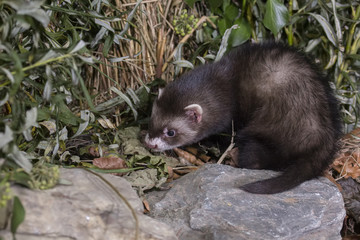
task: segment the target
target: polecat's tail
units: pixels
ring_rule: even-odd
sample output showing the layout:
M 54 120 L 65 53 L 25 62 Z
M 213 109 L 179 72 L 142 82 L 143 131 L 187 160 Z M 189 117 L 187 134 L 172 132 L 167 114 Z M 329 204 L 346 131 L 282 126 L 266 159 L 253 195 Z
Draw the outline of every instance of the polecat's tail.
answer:
M 323 163 L 329 163 L 331 159 L 327 160 L 323 159 L 322 166 L 317 166 L 309 159 L 303 160 L 302 162 L 300 158 L 297 162 L 290 166 L 280 175 L 276 177 L 255 182 L 244 185 L 240 187 L 243 190 L 251 193 L 262 194 L 273 194 L 283 192 L 291 189 L 297 186 L 306 181 L 317 177 L 322 175 L 324 170 L 328 164 Z M 321 163 L 321 160 L 315 158 L 316 163 Z M 334 154 L 330 154 L 332 159 Z

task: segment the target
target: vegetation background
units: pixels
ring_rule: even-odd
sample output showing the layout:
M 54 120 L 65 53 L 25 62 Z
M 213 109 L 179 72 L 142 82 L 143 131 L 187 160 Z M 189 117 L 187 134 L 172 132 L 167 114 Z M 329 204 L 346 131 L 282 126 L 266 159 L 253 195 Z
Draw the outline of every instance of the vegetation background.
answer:
M 29 187 L 43 189 L 57 184 L 58 174 L 57 165 L 73 165 L 83 159 L 80 151 L 88 142 L 85 137 L 94 143 L 117 144 L 118 129 L 136 125 L 144 128 L 150 112 L 150 104 L 157 87 L 173 80 L 178 74 L 197 65 L 216 60 L 228 50 L 247 41 L 259 42 L 270 39 L 284 42 L 300 49 L 313 58 L 330 78 L 332 87 L 339 100 L 344 123 L 344 133 L 358 127 L 359 109 L 359 63 L 360 32 L 358 27 L 360 14 L 360 2 L 345 0 L 186 0 L 75 0 L 0 0 L 0 153 L 0 207 L 6 208 L 9 199 L 13 198 L 9 192 L 9 182 L 16 182 Z M 15 197 L 13 210 L 18 212 L 19 219 L 12 220 L 14 232 L 22 217 L 21 202 Z

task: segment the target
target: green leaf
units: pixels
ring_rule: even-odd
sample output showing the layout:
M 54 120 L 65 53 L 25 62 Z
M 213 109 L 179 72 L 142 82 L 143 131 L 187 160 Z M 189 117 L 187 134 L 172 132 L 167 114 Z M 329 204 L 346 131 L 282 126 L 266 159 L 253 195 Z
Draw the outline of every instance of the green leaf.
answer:
M 8 0 L 3 2 L 9 5 L 17 11 L 17 14 L 22 15 L 27 15 L 34 18 L 38 21 L 45 27 L 49 24 L 50 20 L 49 16 L 47 15 L 45 11 L 41 9 L 41 5 L 45 2 L 41 0 L 39 1 L 35 0 L 31 1 L 15 0 Z
M 217 27 L 218 25 L 220 35 L 221 35 L 223 36 L 225 32 L 228 27 L 227 28 L 226 20 L 224 19 L 220 19 L 218 22 Z
M 221 6 L 223 4 L 223 0 L 208 0 L 210 6 L 211 12 L 215 12 L 215 10 Z
M 194 65 L 190 62 L 186 60 L 176 60 L 178 61 L 174 61 L 173 64 L 177 66 L 182 67 L 193 69 L 194 67 Z
M 70 53 L 74 53 L 78 51 L 87 45 L 87 43 L 86 43 L 82 40 L 81 39 L 71 51 Z
M 32 167 L 32 165 L 30 161 L 27 157 L 27 156 L 26 152 L 20 151 L 16 145 L 12 147 L 12 152 L 10 153 L 8 153 L 7 157 L 13 160 L 17 165 L 21 167 L 28 173 L 31 171 Z
M 20 200 L 17 196 L 14 197 L 12 214 L 11 223 L 11 231 L 13 235 L 15 234 L 17 229 L 22 222 L 24 221 L 25 217 L 25 210 Z
M 186 4 L 190 6 L 192 9 L 193 7 L 195 2 L 199 1 L 201 0 L 185 0 Z
M 109 35 L 105 38 L 105 42 L 103 47 L 103 51 L 102 51 L 104 55 L 104 57 L 108 57 L 108 53 L 110 49 L 112 46 L 113 41 L 114 37 L 112 34 L 110 35 Z
M 231 47 L 235 47 L 240 45 L 245 42 L 250 38 L 251 34 L 251 28 L 248 22 L 243 18 L 236 20 L 234 24 L 237 24 L 239 27 L 231 32 L 229 39 L 229 44 Z
M 80 83 L 81 88 L 89 106 L 91 110 L 95 110 L 93 109 L 95 108 L 91 99 L 91 97 L 89 91 L 87 89 L 83 79 L 78 71 L 76 72 L 75 72 Z
M 54 103 L 58 108 L 59 113 L 57 117 L 58 117 L 61 122 L 67 125 L 69 125 L 67 124 L 75 126 L 79 123 L 82 122 L 78 117 L 73 114 L 73 113 L 64 102 L 64 100 L 61 95 L 57 95 L 52 98 L 52 99 Z
M 322 16 L 318 14 L 312 13 L 308 13 L 312 16 L 319 22 L 325 32 L 328 39 L 335 47 L 339 44 L 336 43 L 338 43 L 336 35 L 334 30 L 330 23 Z
M 44 107 L 39 109 L 38 110 L 37 120 L 38 122 L 40 121 L 49 120 L 51 115 L 51 111 L 48 109 Z
M 14 171 L 12 177 L 11 176 L 11 181 L 13 181 L 17 184 L 23 185 L 24 186 L 30 188 L 30 184 L 29 183 L 31 180 L 30 175 L 24 171 Z
M 289 21 L 289 13 L 287 9 L 284 4 L 283 4 L 277 0 L 267 0 L 266 5 L 266 10 L 264 18 L 264 24 L 266 28 L 270 29 L 273 34 L 276 35 Z
M 81 110 L 81 118 L 83 121 L 84 122 L 80 123 L 79 127 L 76 133 L 72 136 L 73 138 L 80 135 L 83 131 L 84 132 L 88 125 L 90 121 L 90 114 L 91 114 L 89 110 Z
M 134 116 L 135 120 L 137 119 L 138 113 L 130 99 L 126 95 L 116 88 L 115 87 L 111 87 L 110 90 L 114 92 L 120 96 L 128 105 L 132 111 Z
M 230 4 L 225 8 L 224 12 L 224 16 L 229 22 L 233 23 L 236 18 L 237 18 L 239 14 L 239 10 L 234 4 Z
M 0 132 L 0 149 L 7 145 L 9 143 L 13 140 L 13 132 L 8 125 L 5 125 L 5 131 L 4 133 Z
M 350 55 L 346 55 L 346 57 L 351 59 L 360 60 L 360 55 L 358 54 L 348 54 Z

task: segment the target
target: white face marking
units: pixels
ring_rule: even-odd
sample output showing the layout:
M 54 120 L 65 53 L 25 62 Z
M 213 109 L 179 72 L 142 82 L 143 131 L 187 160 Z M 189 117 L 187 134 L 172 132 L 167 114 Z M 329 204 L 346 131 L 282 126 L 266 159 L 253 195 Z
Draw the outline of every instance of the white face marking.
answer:
M 164 141 L 161 137 L 151 138 L 150 139 L 149 134 L 147 134 L 145 138 L 145 143 L 152 149 L 156 151 L 163 151 L 171 149 L 175 147 L 177 146 L 171 146 Z

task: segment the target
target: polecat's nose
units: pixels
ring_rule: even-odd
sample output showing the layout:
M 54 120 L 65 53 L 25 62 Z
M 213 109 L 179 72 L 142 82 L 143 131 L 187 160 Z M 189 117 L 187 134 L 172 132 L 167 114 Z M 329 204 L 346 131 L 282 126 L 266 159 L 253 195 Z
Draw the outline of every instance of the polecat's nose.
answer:
M 145 142 L 144 140 L 146 146 L 151 149 L 157 149 L 158 147 L 159 146 L 155 143 L 154 143 L 153 139 L 150 138 L 149 133 L 145 136 Z
M 158 145 L 157 147 L 157 144 L 154 144 L 154 145 L 147 142 L 146 141 L 146 146 L 149 148 L 153 149 L 157 149 Z

